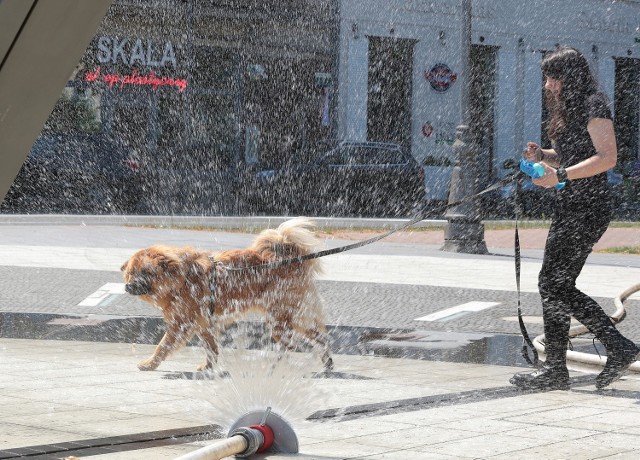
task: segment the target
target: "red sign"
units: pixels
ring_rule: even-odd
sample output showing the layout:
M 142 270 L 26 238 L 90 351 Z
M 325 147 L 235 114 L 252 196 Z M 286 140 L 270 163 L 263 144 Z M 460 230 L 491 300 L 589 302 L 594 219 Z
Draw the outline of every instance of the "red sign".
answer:
M 102 81 L 109 84 L 110 88 L 117 84 L 121 89 L 126 85 L 140 85 L 153 87 L 154 91 L 160 86 L 170 86 L 178 88 L 181 92 L 186 89 L 187 83 L 186 79 L 177 79 L 166 77 L 160 77 L 151 72 L 146 75 L 137 75 L 137 69 L 128 75 L 123 75 L 107 73 L 101 75 L 101 69 L 99 66 L 96 70 L 88 72 L 85 77 L 85 81 Z
M 423 135 L 425 138 L 429 138 L 433 132 L 433 126 L 429 123 L 427 122 L 426 124 L 422 126 L 421 130 Z
M 433 66 L 428 72 L 425 72 L 425 78 L 430 84 L 433 89 L 438 92 L 446 92 L 457 79 L 457 75 L 445 64 L 439 63 Z

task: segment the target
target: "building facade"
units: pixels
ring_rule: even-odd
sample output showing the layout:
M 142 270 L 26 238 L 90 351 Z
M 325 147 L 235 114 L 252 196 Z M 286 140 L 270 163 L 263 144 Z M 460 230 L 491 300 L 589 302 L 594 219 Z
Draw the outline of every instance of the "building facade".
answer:
M 534 0 L 524 3 L 507 0 L 472 0 L 469 76 L 462 75 L 462 0 L 115 0 L 63 93 L 41 136 L 57 135 L 60 157 L 71 151 L 76 134 L 111 141 L 127 152 L 139 170 L 140 186 L 127 212 L 174 214 L 243 214 L 271 212 L 259 199 L 262 192 L 252 180 L 260 170 L 271 170 L 316 160 L 339 140 L 398 142 L 424 166 L 427 199 L 446 200 L 454 160 L 452 147 L 461 117 L 461 86 L 468 76 L 471 95 L 469 119 L 478 150 L 479 187 L 487 185 L 506 174 L 505 161 L 518 157 L 529 139 L 547 146 L 540 61 L 546 52 L 561 44 L 579 48 L 589 59 L 612 103 L 619 148 L 617 175 L 627 185 L 627 198 L 637 201 L 640 190 L 640 0 L 582 0 Z M 45 199 L 41 208 L 27 211 L 47 212 Z
M 57 135 L 56 156 L 68 156 L 75 136 L 90 137 L 101 143 L 107 140 L 130 153 L 139 170 L 141 189 L 136 193 L 137 203 L 128 212 L 175 214 L 240 214 L 258 211 L 244 191 L 252 186 L 243 182 L 257 167 L 274 167 L 306 161 L 335 137 L 328 107 L 333 103 L 329 88 L 336 73 L 338 32 L 337 0 L 115 0 L 68 83 L 41 136 Z M 32 150 L 31 158 L 40 156 Z M 39 206 L 46 208 L 45 199 Z
M 578 2 L 551 0 L 533 0 L 525 3 L 506 0 L 473 0 L 469 82 L 471 86 L 470 118 L 475 139 L 479 147 L 478 165 L 481 182 L 487 184 L 506 173 L 503 164 L 505 160 L 519 157 L 527 141 L 548 143 L 543 131 L 544 111 L 542 96 L 543 83 L 539 65 L 544 53 L 561 44 L 576 47 L 587 56 L 612 104 L 619 147 L 618 173 L 632 175 L 639 159 L 640 1 L 586 0 Z M 404 144 L 425 166 L 427 191 L 432 199 L 445 199 L 453 160 L 451 146 L 455 137 L 455 128 L 460 122 L 460 78 L 463 11 L 459 0 L 342 0 L 340 14 L 338 133 L 340 138 L 392 141 Z

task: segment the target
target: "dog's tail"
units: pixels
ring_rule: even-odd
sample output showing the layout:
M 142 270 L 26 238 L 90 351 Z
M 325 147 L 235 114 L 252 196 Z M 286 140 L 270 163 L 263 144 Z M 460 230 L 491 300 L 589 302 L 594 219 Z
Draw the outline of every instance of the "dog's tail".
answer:
M 315 226 L 314 222 L 310 219 L 305 217 L 299 217 L 284 222 L 276 229 L 270 229 L 262 231 L 253 243 L 253 249 L 260 253 L 271 252 L 277 258 L 281 259 L 302 256 L 311 253 L 319 243 L 314 230 Z

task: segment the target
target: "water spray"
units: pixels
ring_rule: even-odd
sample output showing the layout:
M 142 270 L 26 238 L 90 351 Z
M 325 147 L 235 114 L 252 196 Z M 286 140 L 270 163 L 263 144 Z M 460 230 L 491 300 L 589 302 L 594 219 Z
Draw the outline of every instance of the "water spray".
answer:
M 298 440 L 291 426 L 279 415 L 271 411 L 271 406 L 264 411 L 254 411 L 246 413 L 232 424 L 227 438 L 218 441 L 195 451 L 180 457 L 176 460 L 219 460 L 232 455 L 242 458 L 249 457 L 256 453 L 270 452 L 289 453 L 298 453 Z

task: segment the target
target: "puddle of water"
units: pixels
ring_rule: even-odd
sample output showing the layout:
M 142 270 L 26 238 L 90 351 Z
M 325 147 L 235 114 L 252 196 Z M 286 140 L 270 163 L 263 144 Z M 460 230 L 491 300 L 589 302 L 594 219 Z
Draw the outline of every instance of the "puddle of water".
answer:
M 466 363 L 517 366 L 528 366 L 520 354 L 522 339 L 517 335 L 495 335 L 449 332 L 401 330 L 359 327 L 337 326 L 329 328 L 334 354 L 374 355 L 398 358 L 444 361 Z M 0 336 L 10 338 L 92 341 L 126 343 L 157 344 L 164 333 L 163 318 L 155 317 L 76 316 L 68 315 L 14 313 L 0 313 Z M 220 342 L 222 346 L 238 348 L 238 337 L 243 337 L 242 350 L 265 350 L 264 323 L 257 321 L 245 321 L 230 328 Z M 581 346 L 587 351 L 594 353 L 590 340 Z M 315 361 L 310 369 L 317 368 Z M 195 341 L 189 345 L 198 345 Z

